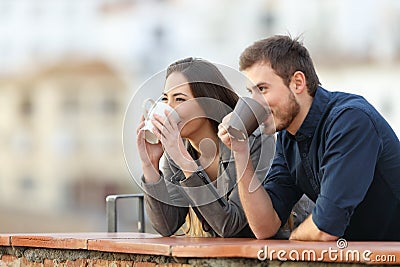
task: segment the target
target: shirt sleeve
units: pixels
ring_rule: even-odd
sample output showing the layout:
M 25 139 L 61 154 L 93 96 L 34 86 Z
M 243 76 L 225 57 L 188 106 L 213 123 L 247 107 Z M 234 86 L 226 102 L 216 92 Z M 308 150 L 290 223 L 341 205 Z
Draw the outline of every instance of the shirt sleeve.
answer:
M 354 210 L 364 198 L 372 182 L 377 161 L 378 156 L 382 149 L 382 143 L 374 124 L 370 117 L 362 110 L 353 108 L 349 108 L 336 113 L 328 124 L 325 148 L 325 152 L 321 160 L 321 168 L 322 174 L 320 195 L 319 194 L 314 208 L 312 217 L 314 222 L 319 229 L 334 236 L 343 236 L 346 229 L 349 223 Z
M 292 209 L 295 204 L 301 197 L 303 193 L 296 185 L 295 178 L 291 176 L 284 156 L 282 144 L 282 134 L 278 132 L 275 155 L 270 169 L 268 173 L 267 178 L 264 184 L 264 187 L 270 197 L 275 211 L 279 217 L 281 221 L 281 227 L 286 223 L 288 219 Z

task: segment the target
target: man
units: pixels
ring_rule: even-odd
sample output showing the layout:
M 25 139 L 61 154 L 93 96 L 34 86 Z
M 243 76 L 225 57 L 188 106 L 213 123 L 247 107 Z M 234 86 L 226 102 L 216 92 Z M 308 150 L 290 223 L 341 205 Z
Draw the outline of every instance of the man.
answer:
M 295 39 L 285 36 L 274 36 L 256 42 L 245 50 L 240 57 L 240 68 L 255 85 L 248 88 L 254 99 L 268 103 L 276 126 L 277 138 L 275 156 L 264 185 L 253 192 L 248 189 L 254 174 L 254 170 L 249 157 L 248 144 L 230 138 L 223 126 L 227 119 L 219 126 L 219 136 L 223 142 L 233 150 L 236 163 L 237 173 L 242 173 L 242 178 L 238 180 L 239 195 L 250 226 L 257 238 L 262 239 L 272 237 L 281 225 L 285 223 L 294 204 L 305 194 L 316 203 L 311 215 L 291 233 L 290 239 L 330 241 L 343 237 L 349 240 L 400 240 L 400 229 L 398 225 L 400 221 L 400 143 L 394 132 L 382 116 L 363 98 L 359 96 L 340 92 L 330 92 L 322 88 L 307 49 Z

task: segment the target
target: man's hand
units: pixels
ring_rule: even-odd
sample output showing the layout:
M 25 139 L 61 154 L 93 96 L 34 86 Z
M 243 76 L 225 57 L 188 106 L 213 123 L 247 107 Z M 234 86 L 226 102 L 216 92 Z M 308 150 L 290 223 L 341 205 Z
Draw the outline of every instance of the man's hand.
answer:
M 338 239 L 338 237 L 336 236 L 331 235 L 318 229 L 318 228 L 315 224 L 312 219 L 312 213 L 308 218 L 301 223 L 291 234 L 289 239 L 291 240 L 312 241 L 334 241 Z
M 248 153 L 249 147 L 248 140 L 240 141 L 231 136 L 227 131 L 228 125 L 229 120 L 232 115 L 232 113 L 230 113 L 224 117 L 221 123 L 218 127 L 218 136 L 223 143 L 234 152 L 243 153 Z

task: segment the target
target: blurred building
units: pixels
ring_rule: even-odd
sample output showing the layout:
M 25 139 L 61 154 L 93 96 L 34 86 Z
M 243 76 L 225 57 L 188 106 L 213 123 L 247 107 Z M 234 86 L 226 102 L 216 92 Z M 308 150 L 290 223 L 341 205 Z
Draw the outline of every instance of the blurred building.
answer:
M 83 0 L 0 0 L 0 231 L 15 229 L 39 229 L 33 220 L 31 228 L 14 226 L 26 213 L 69 214 L 79 215 L 72 221 L 87 220 L 90 214 L 98 214 L 94 224 L 85 228 L 78 225 L 74 230 L 105 230 L 104 195 L 111 193 L 133 192 L 137 189 L 125 165 L 122 150 L 122 126 L 125 109 L 139 84 L 177 59 L 189 56 L 202 57 L 237 69 L 239 56 L 243 49 L 254 41 L 273 34 L 301 35 L 314 60 L 322 83 L 328 89 L 359 93 L 365 96 L 389 119 L 400 136 L 400 108 L 396 101 L 400 96 L 397 80 L 400 64 L 400 1 L 394 0 L 339 0 L 331 1 L 259 0 L 239 1 L 219 0 Z M 61 220 L 46 220 L 53 226 Z M 11 226 L 4 228 L 5 217 Z M 126 210 L 128 214 L 133 205 L 128 204 Z M 6 215 L 1 209 L 5 207 L 9 210 Z
M 24 74 L 13 77 L 1 77 L 0 82 L 0 141 L 0 205 L 9 205 L 17 209 L 33 211 L 60 211 L 65 212 L 69 210 L 91 212 L 98 212 L 104 209 L 104 199 L 107 194 L 126 192 L 128 183 L 132 187 L 125 165 L 122 150 L 121 131 L 125 109 L 129 98 L 128 87 L 110 66 L 100 61 L 77 61 L 65 60 L 31 74 Z

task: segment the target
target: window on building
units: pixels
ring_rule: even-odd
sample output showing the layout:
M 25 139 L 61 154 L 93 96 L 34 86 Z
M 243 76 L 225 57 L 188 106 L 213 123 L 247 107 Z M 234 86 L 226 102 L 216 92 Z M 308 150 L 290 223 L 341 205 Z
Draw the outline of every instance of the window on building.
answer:
M 23 117 L 31 117 L 33 113 L 33 103 L 32 99 L 30 95 L 25 95 L 22 99 L 20 109 L 21 113 Z
M 102 115 L 106 115 L 107 116 L 111 115 L 112 116 L 118 113 L 119 109 L 119 104 L 115 96 L 116 95 L 107 94 L 106 93 L 102 99 L 101 98 L 100 105 L 100 111 Z
M 28 194 L 34 191 L 36 187 L 35 180 L 30 174 L 25 174 L 27 175 L 22 176 L 19 181 L 19 187 L 22 192 Z
M 63 97 L 61 106 L 63 114 L 66 116 L 75 116 L 79 114 L 80 108 L 79 102 L 78 95 L 75 91 L 76 90 L 67 90 L 66 94 Z

